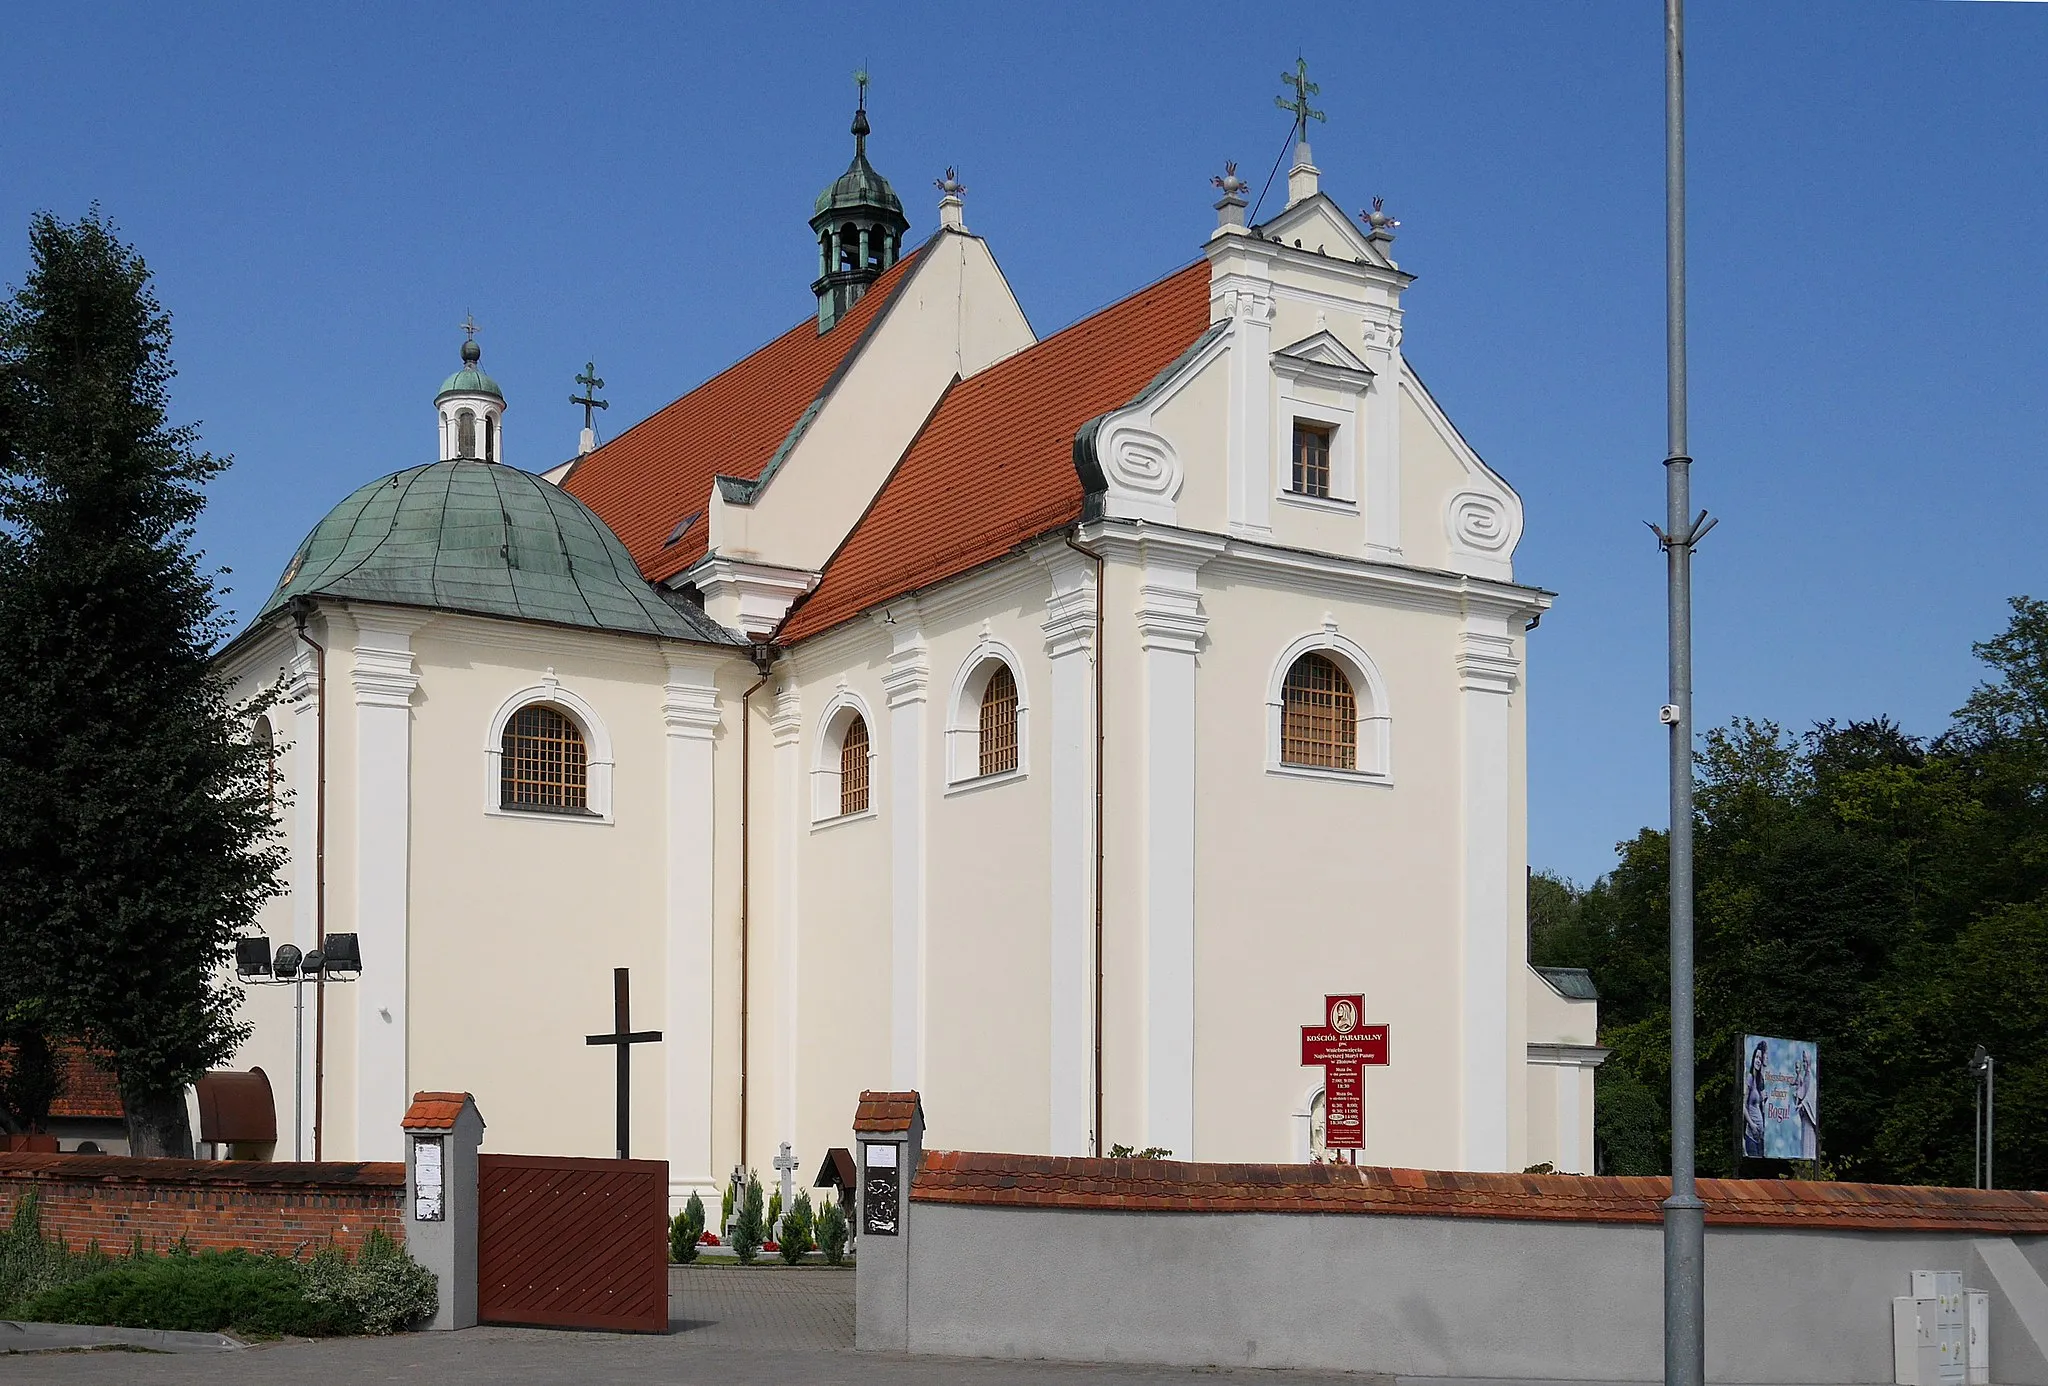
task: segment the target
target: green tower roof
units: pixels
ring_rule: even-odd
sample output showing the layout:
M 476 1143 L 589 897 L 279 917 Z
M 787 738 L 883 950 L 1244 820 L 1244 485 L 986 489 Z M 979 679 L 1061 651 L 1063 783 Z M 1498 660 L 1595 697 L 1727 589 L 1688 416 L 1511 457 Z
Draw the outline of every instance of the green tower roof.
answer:
M 466 366 L 446 378 L 436 396 L 437 401 L 452 393 L 481 394 L 497 398 L 502 403 L 504 399 L 501 389 L 491 376 L 474 367 Z
M 411 468 L 364 486 L 333 508 L 303 541 L 257 619 L 282 610 L 293 597 L 321 595 L 707 643 L 738 644 L 739 640 L 683 599 L 664 593 L 643 579 L 622 543 L 588 506 L 540 478 L 496 463 L 460 459 Z

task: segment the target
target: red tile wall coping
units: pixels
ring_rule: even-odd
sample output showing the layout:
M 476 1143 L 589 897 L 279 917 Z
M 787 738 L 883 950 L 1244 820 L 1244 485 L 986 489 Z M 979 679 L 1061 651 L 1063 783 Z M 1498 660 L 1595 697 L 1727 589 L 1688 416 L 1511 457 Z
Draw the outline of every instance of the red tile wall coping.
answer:
M 887 1092 L 869 1090 L 861 1093 L 854 1121 L 854 1130 L 861 1132 L 891 1133 L 909 1131 L 920 1104 L 919 1094 L 915 1091 Z
M 1657 1224 L 1670 1181 L 1658 1178 L 1476 1173 L 1327 1165 L 1239 1165 L 930 1151 L 915 1178 L 911 1197 L 917 1202 L 1108 1211 L 1235 1213 L 1353 1213 L 1636 1224 Z M 2048 1235 L 2048 1193 L 1800 1181 L 1708 1179 L 1698 1185 L 1710 1226 Z
M 0 1220 L 10 1220 L 25 1193 L 39 1194 L 42 1231 L 78 1251 L 95 1242 L 110 1254 L 127 1251 L 139 1234 L 146 1249 L 161 1250 L 182 1239 L 198 1250 L 239 1248 L 292 1255 L 314 1251 L 332 1241 L 353 1248 L 374 1227 L 402 1240 L 403 1164 L 382 1162 L 211 1162 L 94 1155 L 0 1154 Z
M 421 1091 L 414 1095 L 411 1105 L 401 1121 L 402 1129 L 448 1130 L 452 1128 L 471 1096 L 466 1093 Z

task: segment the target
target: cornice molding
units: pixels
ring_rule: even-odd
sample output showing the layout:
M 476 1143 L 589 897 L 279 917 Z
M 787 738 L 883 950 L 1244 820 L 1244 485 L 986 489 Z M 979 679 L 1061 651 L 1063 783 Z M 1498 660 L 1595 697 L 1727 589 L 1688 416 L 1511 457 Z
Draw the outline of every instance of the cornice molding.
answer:
M 1531 1042 L 1527 1044 L 1527 1061 L 1533 1063 L 1597 1068 L 1612 1054 L 1611 1049 L 1597 1045 Z

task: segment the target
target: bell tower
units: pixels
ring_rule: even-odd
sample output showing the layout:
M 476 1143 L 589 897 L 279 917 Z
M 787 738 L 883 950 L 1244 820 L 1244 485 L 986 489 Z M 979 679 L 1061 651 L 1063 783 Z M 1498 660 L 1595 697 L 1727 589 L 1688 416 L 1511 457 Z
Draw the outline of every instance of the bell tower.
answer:
M 461 351 L 462 367 L 444 381 L 435 399 L 439 422 L 439 461 L 474 460 L 497 462 L 502 458 L 501 419 L 507 405 L 497 383 L 480 369 L 480 348 L 474 337 L 478 326 L 468 317 L 463 325 L 467 337 Z
M 870 165 L 864 149 L 870 127 L 865 108 L 867 73 L 855 74 L 860 97 L 851 128 L 856 144 L 854 158 L 845 173 L 819 195 L 810 223 L 820 247 L 820 276 L 811 287 L 817 298 L 819 333 L 830 330 L 877 278 L 901 257 L 902 237 L 909 227 L 900 201 L 889 182 Z

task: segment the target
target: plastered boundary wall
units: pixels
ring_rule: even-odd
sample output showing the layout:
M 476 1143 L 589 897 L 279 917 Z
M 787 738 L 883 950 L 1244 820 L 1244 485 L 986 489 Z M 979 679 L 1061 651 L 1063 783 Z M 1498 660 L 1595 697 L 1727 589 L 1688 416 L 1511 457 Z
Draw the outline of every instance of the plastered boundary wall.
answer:
M 95 1243 L 112 1255 L 126 1252 L 139 1234 L 146 1249 L 163 1251 L 182 1238 L 195 1249 L 239 1248 L 290 1255 L 308 1254 L 333 1241 L 353 1250 L 373 1227 L 403 1241 L 402 1202 L 406 1176 L 403 1163 L 218 1162 L 59 1154 L 0 1154 L 0 1222 L 10 1221 L 24 1194 L 40 1194 L 40 1221 L 45 1236 L 60 1236 L 74 1252 Z
M 1463 1174 L 1324 1166 L 1226 1166 L 929 1152 L 917 1174 L 904 1220 L 907 1344 L 913 1353 L 1338 1370 L 1425 1376 L 1649 1382 L 1661 1378 L 1661 1180 Z M 1892 1381 L 1890 1303 L 1914 1268 L 1956 1269 L 1993 1296 L 1993 1381 L 2012 1386 L 2048 1384 L 2047 1195 L 1768 1181 L 1703 1181 L 1709 1211 L 1707 1376 L 1728 1383 L 1879 1383 Z

